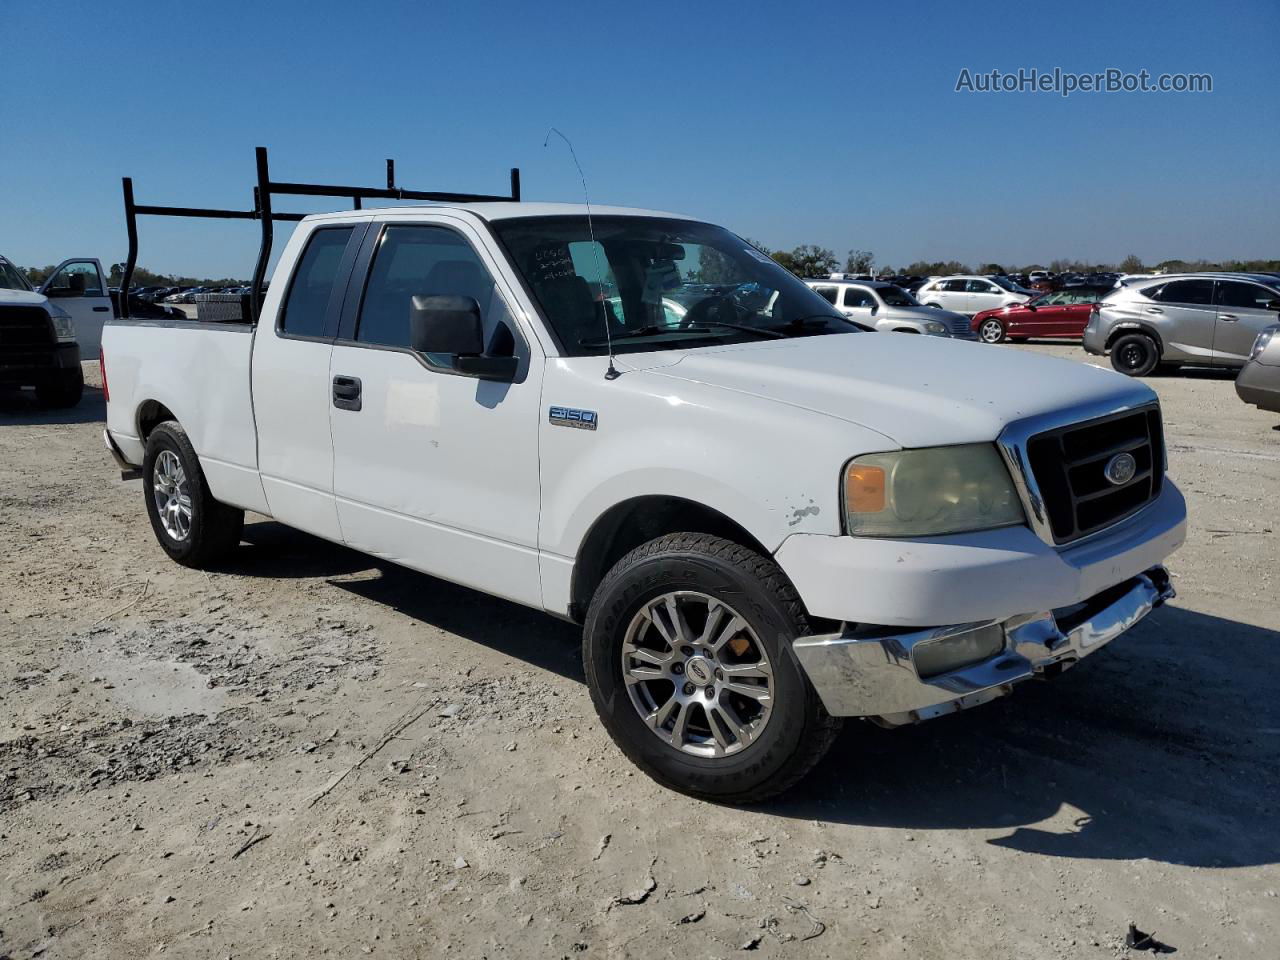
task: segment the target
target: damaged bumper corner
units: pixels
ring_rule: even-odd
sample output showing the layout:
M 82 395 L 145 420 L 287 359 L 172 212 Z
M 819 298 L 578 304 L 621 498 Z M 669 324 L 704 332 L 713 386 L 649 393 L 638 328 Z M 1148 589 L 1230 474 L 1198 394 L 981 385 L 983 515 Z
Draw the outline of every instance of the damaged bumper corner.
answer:
M 942 626 L 903 632 L 897 628 L 846 627 L 842 632 L 797 638 L 794 647 L 798 659 L 831 715 L 870 717 L 892 726 L 916 722 L 975 706 L 1009 693 L 1015 683 L 1034 677 L 1053 676 L 1114 640 L 1175 594 L 1165 567 L 1157 566 L 1068 608 L 992 621 Z
M 104 443 L 120 470 L 122 480 L 140 479 L 142 475 L 142 470 L 140 466 L 128 462 L 108 429 L 104 428 L 103 433 Z

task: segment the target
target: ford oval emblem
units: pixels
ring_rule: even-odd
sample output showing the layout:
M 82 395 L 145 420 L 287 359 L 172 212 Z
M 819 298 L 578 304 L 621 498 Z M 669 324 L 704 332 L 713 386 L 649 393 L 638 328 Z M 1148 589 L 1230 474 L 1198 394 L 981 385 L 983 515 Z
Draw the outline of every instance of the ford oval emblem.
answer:
M 1118 486 L 1123 485 L 1131 481 L 1137 472 L 1137 464 L 1135 458 L 1128 452 L 1115 455 L 1106 464 L 1104 471 L 1107 480 L 1113 485 Z

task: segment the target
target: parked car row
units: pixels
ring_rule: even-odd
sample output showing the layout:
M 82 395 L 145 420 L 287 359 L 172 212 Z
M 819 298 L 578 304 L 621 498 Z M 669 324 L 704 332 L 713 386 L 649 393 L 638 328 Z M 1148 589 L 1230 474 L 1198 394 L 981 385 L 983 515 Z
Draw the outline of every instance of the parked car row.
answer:
M 144 301 L 154 303 L 194 303 L 196 295 L 205 294 L 219 294 L 248 295 L 251 291 L 251 284 L 238 284 L 224 287 L 204 286 L 147 286 L 136 288 L 131 291 L 131 296 L 136 296 Z

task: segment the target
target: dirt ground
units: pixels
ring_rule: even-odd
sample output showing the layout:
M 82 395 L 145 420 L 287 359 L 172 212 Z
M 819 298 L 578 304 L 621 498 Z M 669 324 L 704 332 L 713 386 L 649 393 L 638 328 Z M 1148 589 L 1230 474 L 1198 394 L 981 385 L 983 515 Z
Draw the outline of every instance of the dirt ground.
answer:
M 582 682 L 577 629 L 539 614 L 367 558 L 254 517 L 234 561 L 208 575 L 171 564 L 153 541 L 138 482 L 123 483 L 101 445 L 102 393 L 93 387 L 73 412 L 40 412 L 27 396 L 0 400 L 0 957 L 124 958 L 164 952 L 184 957 L 635 957 L 938 958 L 1122 958 L 1129 920 L 1189 958 L 1280 957 L 1280 580 L 1280 418 L 1239 403 L 1229 377 L 1204 371 L 1150 379 L 1164 403 L 1172 473 L 1190 504 L 1189 543 L 1170 561 L 1179 598 L 1074 672 L 964 714 L 893 732 L 851 722 L 827 760 L 790 796 L 756 809 L 722 808 L 664 791 L 632 768 L 599 728 Z M 1032 346 L 1038 350 L 1084 360 L 1078 347 Z

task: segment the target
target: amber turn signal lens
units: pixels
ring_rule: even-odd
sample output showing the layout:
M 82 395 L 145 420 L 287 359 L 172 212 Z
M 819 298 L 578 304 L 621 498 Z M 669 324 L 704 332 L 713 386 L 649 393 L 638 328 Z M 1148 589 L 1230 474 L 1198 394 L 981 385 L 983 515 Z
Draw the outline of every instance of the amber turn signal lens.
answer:
M 854 513 L 878 513 L 885 509 L 886 502 L 884 469 L 878 466 L 851 464 L 846 473 L 846 502 L 848 511 Z

